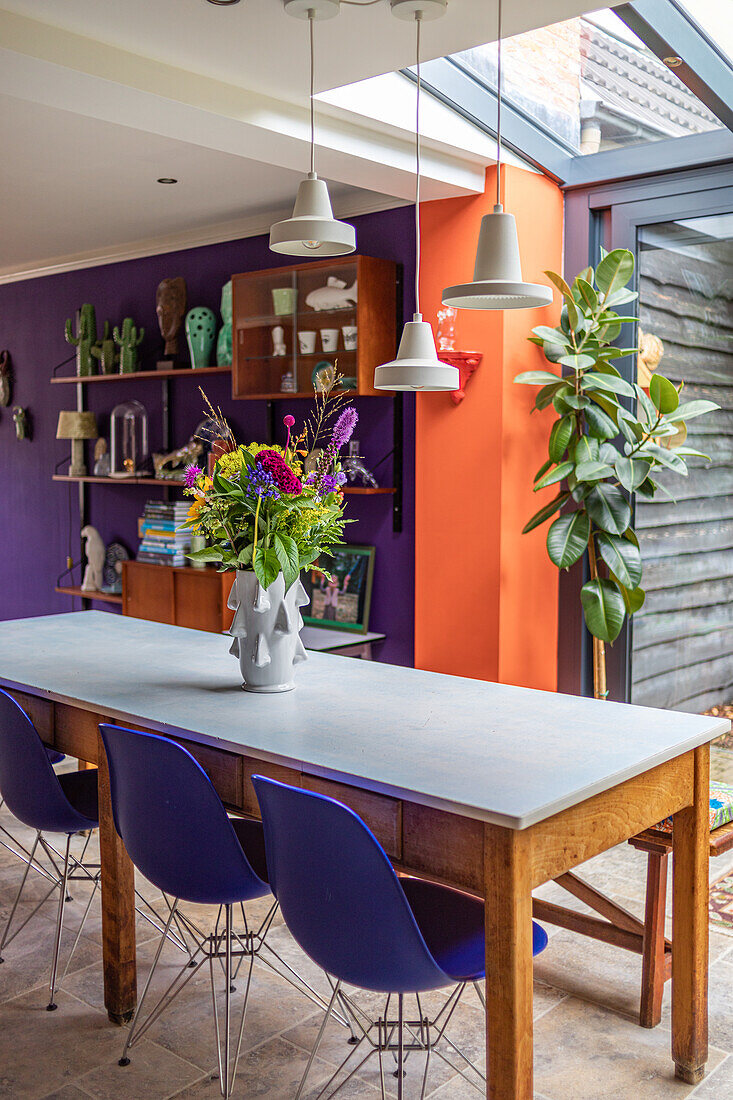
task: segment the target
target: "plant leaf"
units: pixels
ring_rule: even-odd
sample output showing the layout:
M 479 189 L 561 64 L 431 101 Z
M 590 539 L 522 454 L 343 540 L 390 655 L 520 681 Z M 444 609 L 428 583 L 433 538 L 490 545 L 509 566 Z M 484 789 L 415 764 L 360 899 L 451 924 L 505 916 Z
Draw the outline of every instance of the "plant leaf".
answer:
M 574 428 L 574 418 L 571 416 L 566 416 L 556 421 L 553 426 L 550 435 L 548 446 L 548 451 L 551 462 L 558 463 L 562 458 L 572 437 Z
M 668 421 L 674 423 L 681 421 L 685 421 L 703 414 L 719 409 L 721 407 L 714 402 L 703 400 L 695 400 L 679 405 L 675 411 L 667 416 Z
M 577 371 L 582 371 L 593 367 L 595 363 L 595 359 L 588 355 L 583 354 L 573 355 L 564 354 L 558 361 L 560 365 L 564 366 Z
M 584 435 L 577 442 L 573 451 L 573 461 L 577 464 L 589 461 L 595 461 L 599 460 L 600 444 L 596 438 Z
M 589 517 L 585 511 L 577 511 L 567 515 L 561 516 L 553 522 L 547 533 L 547 550 L 551 561 L 559 568 L 567 568 L 576 562 L 583 554 L 587 546 L 591 528 Z
M 589 432 L 596 438 L 602 440 L 606 440 L 615 437 L 617 433 L 617 429 L 616 425 L 610 416 L 596 405 L 592 404 L 584 410 L 584 415 Z
M 625 249 L 614 249 L 606 254 L 597 266 L 595 273 L 595 282 L 599 289 L 604 295 L 607 304 L 608 295 L 615 294 L 625 288 L 634 273 L 634 258 L 632 253 Z
M 578 480 L 588 482 L 599 481 L 613 473 L 613 467 L 601 462 L 595 461 L 584 461 L 575 467 L 575 475 Z
M 280 534 L 275 534 L 273 540 L 274 549 L 280 566 L 282 570 L 285 584 L 286 593 L 297 578 L 300 571 L 299 554 L 296 542 L 292 537 Z
M 594 486 L 586 499 L 586 508 L 592 520 L 604 531 L 611 534 L 622 535 L 629 526 L 631 518 L 631 510 L 628 502 L 619 488 L 605 483 L 601 483 Z
M 595 579 L 584 584 L 580 592 L 586 625 L 593 636 L 605 642 L 612 643 L 620 633 L 626 613 L 625 603 L 620 589 L 614 581 L 605 579 Z
M 549 383 L 555 384 L 561 381 L 558 376 L 548 371 L 543 371 L 539 370 L 520 373 L 515 377 L 514 382 L 520 384 L 535 385 L 540 384 L 544 386 Z
M 527 533 L 547 520 L 557 511 L 570 496 L 569 491 L 562 491 L 555 498 L 534 514 L 524 527 L 522 533 Z
M 555 469 L 544 475 L 535 485 L 534 492 L 561 481 L 571 473 L 574 468 L 574 464 L 569 461 L 560 463 Z
M 581 299 L 583 303 L 592 313 L 598 308 L 598 297 L 596 292 L 589 282 L 579 275 L 576 278 L 573 285 L 577 288 Z
M 206 547 L 196 551 L 191 551 L 186 553 L 186 557 L 192 560 L 207 562 L 222 562 L 224 553 L 222 549 L 218 547 Z
M 646 480 L 651 468 L 651 462 L 642 459 L 619 456 L 614 465 L 616 474 L 622 486 L 629 492 L 633 492 Z
M 617 581 L 623 597 L 626 608 L 627 614 L 631 615 L 638 611 L 643 606 L 645 599 L 645 591 L 640 587 L 630 590 Z
M 611 572 L 620 580 L 621 584 L 630 589 L 637 587 L 641 580 L 642 572 L 642 563 L 639 548 L 625 538 L 602 533 L 598 533 L 596 541 L 601 556 Z
M 649 389 L 650 397 L 654 405 L 661 413 L 668 414 L 674 412 L 679 405 L 679 394 L 675 386 L 666 378 L 660 374 L 654 373 L 651 378 Z
M 582 382 L 584 388 L 586 389 L 606 391 L 630 397 L 634 397 L 634 390 L 632 386 L 622 378 L 612 374 L 594 371 L 584 374 Z
M 250 544 L 241 550 L 237 557 L 237 562 L 239 566 L 245 567 L 251 563 L 253 550 L 252 544 Z
M 543 325 L 532 328 L 532 333 L 546 343 L 557 344 L 567 347 L 571 347 L 571 342 L 566 335 L 561 329 Z
M 648 442 L 638 453 L 638 457 L 642 457 L 647 456 L 659 464 L 683 476 L 687 476 L 687 467 L 683 459 L 679 454 L 679 451 L 672 451 L 651 442 Z

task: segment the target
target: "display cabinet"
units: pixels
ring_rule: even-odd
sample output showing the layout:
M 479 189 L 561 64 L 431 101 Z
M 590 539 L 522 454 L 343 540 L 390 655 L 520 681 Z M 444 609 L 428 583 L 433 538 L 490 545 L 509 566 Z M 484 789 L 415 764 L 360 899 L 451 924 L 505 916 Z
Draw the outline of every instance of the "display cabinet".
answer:
M 311 397 L 319 372 L 337 369 L 357 396 L 378 394 L 373 385 L 374 367 L 395 357 L 397 330 L 397 266 L 390 261 L 360 255 L 235 275 L 233 279 L 234 341 L 233 370 L 233 398 L 266 398 Z

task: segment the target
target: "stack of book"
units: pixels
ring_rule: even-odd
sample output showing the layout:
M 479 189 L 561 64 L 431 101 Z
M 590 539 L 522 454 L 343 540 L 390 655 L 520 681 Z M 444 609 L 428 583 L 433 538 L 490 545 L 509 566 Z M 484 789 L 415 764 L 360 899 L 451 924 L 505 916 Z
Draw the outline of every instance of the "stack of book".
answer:
M 169 502 L 156 500 L 147 502 L 140 526 L 142 539 L 137 556 L 137 561 L 175 566 L 187 565 L 186 554 L 190 546 L 190 531 L 178 529 L 185 520 L 190 506 L 187 501 Z

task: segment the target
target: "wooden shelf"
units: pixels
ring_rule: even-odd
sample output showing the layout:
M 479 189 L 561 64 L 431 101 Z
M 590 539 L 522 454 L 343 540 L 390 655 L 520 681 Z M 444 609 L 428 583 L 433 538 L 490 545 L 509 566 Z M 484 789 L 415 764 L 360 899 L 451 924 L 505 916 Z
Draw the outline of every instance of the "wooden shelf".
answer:
M 51 384 L 84 384 L 104 382 L 112 382 L 189 377 L 204 377 L 215 374 L 231 373 L 231 365 L 202 368 L 188 368 L 140 371 L 123 374 L 103 374 L 99 375 L 52 377 Z
M 140 477 L 120 478 L 87 476 L 83 477 L 71 477 L 67 475 L 56 475 L 53 476 L 53 481 L 95 483 L 113 485 L 160 486 L 170 488 L 183 488 L 184 483 L 167 479 L 160 479 Z M 387 487 L 380 487 L 376 488 L 364 486 L 346 487 L 342 490 L 345 495 L 375 495 L 394 494 L 397 490 Z
M 53 474 L 52 481 L 94 483 L 113 485 L 138 485 L 161 486 L 171 488 L 183 488 L 185 482 L 171 479 L 158 479 L 151 477 L 135 477 L 115 478 L 110 476 L 104 477 L 89 475 L 81 477 L 72 477 L 67 475 Z
M 75 586 L 56 586 L 54 592 L 70 596 L 75 596 L 87 599 L 121 605 L 123 599 L 121 594 L 114 594 L 97 591 L 87 591 Z

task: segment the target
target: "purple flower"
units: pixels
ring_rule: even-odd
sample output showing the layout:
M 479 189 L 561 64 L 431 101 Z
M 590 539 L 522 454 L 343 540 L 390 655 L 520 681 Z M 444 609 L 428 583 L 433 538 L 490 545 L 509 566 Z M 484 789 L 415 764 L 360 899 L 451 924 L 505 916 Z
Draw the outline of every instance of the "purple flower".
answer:
M 347 443 L 352 435 L 358 419 L 358 415 L 356 411 L 353 407 L 348 407 L 340 415 L 333 429 L 331 445 L 333 449 L 337 451 Z
M 347 480 L 347 475 L 343 471 L 339 471 L 335 476 L 336 485 L 341 486 L 345 484 Z
M 334 492 L 338 484 L 336 476 L 329 474 L 324 474 L 321 479 L 318 488 L 319 493 L 322 495 L 326 495 L 329 493 Z
M 258 462 L 249 470 L 248 479 L 248 491 L 251 495 L 269 498 L 278 498 L 280 494 L 274 478 L 271 473 L 267 470 Z
M 196 465 L 190 464 L 185 468 L 184 477 L 184 483 L 186 488 L 190 489 L 195 487 L 197 478 L 203 474 L 203 470 Z

